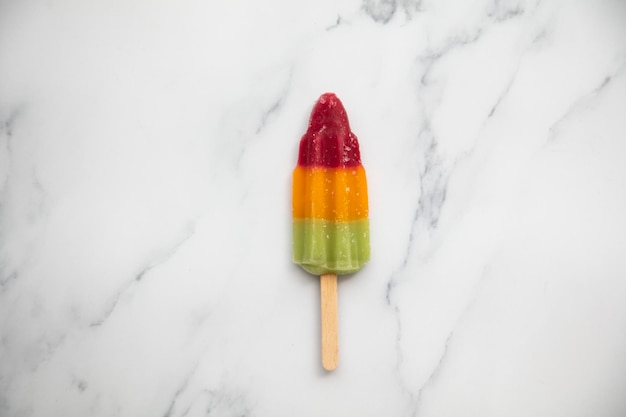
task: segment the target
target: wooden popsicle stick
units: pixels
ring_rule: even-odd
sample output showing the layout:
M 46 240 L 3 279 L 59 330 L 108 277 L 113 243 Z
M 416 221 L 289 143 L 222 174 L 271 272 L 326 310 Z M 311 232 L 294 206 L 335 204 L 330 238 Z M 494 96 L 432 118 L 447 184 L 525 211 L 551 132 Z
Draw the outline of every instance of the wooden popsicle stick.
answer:
M 324 368 L 329 371 L 333 370 L 337 367 L 338 361 L 338 324 L 337 291 L 337 274 L 325 274 L 320 276 L 321 302 L 321 332 L 322 354 L 322 364 Z

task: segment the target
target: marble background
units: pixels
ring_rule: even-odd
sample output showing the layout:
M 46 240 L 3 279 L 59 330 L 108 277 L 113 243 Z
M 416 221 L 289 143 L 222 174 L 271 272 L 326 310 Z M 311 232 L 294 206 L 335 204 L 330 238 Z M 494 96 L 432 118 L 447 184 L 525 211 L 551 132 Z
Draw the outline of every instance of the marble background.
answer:
M 0 417 L 89 416 L 227 417 L 330 416 L 624 417 L 626 412 L 626 7 L 625 1 L 474 0 L 218 1 L 109 1 L 36 0 L 0 2 Z M 360 144 L 369 182 L 372 260 L 359 274 L 339 279 L 340 366 L 329 374 L 320 367 L 318 281 L 291 263 L 290 176 L 312 104 L 326 91 L 335 91 L 343 101 Z

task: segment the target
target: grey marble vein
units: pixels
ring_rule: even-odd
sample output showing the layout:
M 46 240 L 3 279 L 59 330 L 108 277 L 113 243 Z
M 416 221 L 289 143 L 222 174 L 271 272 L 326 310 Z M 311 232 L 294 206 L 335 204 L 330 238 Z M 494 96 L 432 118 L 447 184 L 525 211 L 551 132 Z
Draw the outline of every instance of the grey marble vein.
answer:
M 605 92 L 611 85 L 616 77 L 623 77 L 626 73 L 626 64 L 622 64 L 618 68 L 602 78 L 589 92 L 581 96 L 568 106 L 568 107 L 563 113 L 549 128 L 549 135 L 546 143 L 550 143 L 554 141 L 558 135 L 560 127 L 573 117 L 579 112 L 585 109 L 590 103 L 592 101 Z
M 497 22 L 504 22 L 521 16 L 526 12 L 523 2 L 510 2 L 499 0 L 493 0 L 492 4 L 491 4 L 487 13 L 490 18 Z
M 483 29 L 477 28 L 471 33 L 465 33 L 455 34 L 446 40 L 442 46 L 432 49 L 430 49 L 424 54 L 419 57 L 420 62 L 424 63 L 425 67 L 420 79 L 422 86 L 427 86 L 430 82 L 429 78 L 432 70 L 442 58 L 457 49 L 476 42 L 480 39 Z
M 391 20 L 395 14 L 397 9 L 397 0 L 363 0 L 363 8 L 367 15 L 369 15 L 375 22 L 385 24 Z
M 431 369 L 430 373 L 425 381 L 414 395 L 414 400 L 412 404 L 414 408 L 412 416 L 418 416 L 424 392 L 429 389 L 436 389 L 435 385 L 439 376 L 443 372 L 449 357 L 450 348 L 454 340 L 455 333 L 463 326 L 472 310 L 479 301 L 481 291 L 491 277 L 491 271 L 488 265 L 486 266 L 476 281 L 472 286 L 470 296 L 462 310 L 456 319 L 444 341 L 440 356 L 436 363 Z
M 150 262 L 137 273 L 133 280 L 129 281 L 123 286 L 113 295 L 109 304 L 104 313 L 97 319 L 91 322 L 88 327 L 101 327 L 114 312 L 123 295 L 136 286 L 142 281 L 149 272 L 167 262 L 176 255 L 183 245 L 193 237 L 195 233 L 195 224 L 196 220 L 186 228 L 183 237 L 167 248 L 165 252 L 155 260 Z

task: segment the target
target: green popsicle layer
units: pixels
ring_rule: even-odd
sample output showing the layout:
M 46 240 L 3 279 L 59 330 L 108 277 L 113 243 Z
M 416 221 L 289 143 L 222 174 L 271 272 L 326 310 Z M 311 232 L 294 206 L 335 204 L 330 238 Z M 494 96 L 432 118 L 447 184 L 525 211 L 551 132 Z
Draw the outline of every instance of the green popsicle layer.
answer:
M 365 219 L 345 222 L 335 222 L 322 219 L 294 219 L 293 226 L 293 260 L 311 274 L 318 275 L 331 273 L 340 274 L 349 274 L 357 271 L 370 259 L 369 228 L 369 220 Z

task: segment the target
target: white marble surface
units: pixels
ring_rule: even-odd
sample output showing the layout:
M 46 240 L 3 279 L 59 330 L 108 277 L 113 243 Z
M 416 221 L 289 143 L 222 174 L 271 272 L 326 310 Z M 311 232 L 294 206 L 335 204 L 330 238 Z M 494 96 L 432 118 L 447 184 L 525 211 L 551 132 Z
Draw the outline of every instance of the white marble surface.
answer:
M 0 3 L 0 417 L 218 416 L 230 417 L 331 416 L 623 417 L 626 413 L 626 9 L 624 1 L 386 0 L 303 2 L 279 1 L 34 1 Z M 340 280 L 340 366 L 334 373 L 323 372 L 319 360 L 318 281 L 291 263 L 290 183 L 300 137 L 315 99 L 323 92 L 334 91 L 345 102 L 369 178 L 372 260 L 360 273 Z

